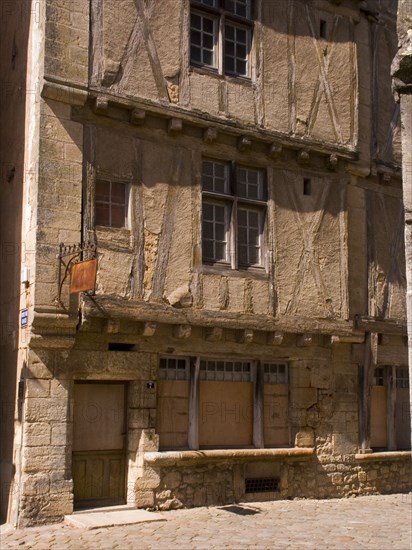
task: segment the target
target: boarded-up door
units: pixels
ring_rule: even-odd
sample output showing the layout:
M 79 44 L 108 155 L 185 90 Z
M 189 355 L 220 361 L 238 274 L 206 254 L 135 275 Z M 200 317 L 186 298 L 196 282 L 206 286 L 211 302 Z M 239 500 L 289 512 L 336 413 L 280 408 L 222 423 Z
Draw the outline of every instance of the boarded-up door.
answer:
M 73 459 L 74 502 L 76 507 L 97 506 L 104 506 L 125 503 L 125 495 L 125 383 L 76 383 L 74 393 Z

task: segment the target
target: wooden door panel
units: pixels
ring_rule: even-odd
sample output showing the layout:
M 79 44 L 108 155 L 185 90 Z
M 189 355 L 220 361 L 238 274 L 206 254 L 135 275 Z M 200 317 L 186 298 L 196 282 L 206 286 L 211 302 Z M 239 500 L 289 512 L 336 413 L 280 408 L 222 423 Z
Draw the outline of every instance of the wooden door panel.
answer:
M 125 385 L 112 383 L 102 384 L 95 383 L 87 384 L 75 384 L 73 440 L 73 465 L 74 499 L 76 507 L 85 507 L 91 505 L 111 505 L 125 503 Z

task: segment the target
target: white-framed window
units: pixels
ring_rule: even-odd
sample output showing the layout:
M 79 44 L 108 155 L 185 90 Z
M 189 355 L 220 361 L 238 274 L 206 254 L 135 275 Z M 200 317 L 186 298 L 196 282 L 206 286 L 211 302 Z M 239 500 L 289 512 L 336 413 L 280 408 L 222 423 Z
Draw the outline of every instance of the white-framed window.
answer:
M 288 405 L 288 367 L 286 363 L 274 364 L 253 360 L 226 359 L 210 357 L 165 357 L 160 359 L 159 366 L 157 428 L 160 450 L 188 448 L 197 449 L 219 448 L 276 447 L 287 447 L 290 443 Z
M 250 77 L 250 56 L 253 26 L 251 0 L 192 0 L 190 31 L 190 59 L 192 65 L 207 67 L 215 70 L 220 74 L 226 74 L 235 76 Z
M 266 213 L 266 191 L 264 170 L 210 159 L 204 159 L 202 165 L 202 249 L 203 263 L 210 264 L 223 264 L 234 269 L 252 267 L 264 267 L 264 232 Z
M 95 184 L 94 217 L 95 226 L 103 226 L 117 228 L 124 228 L 128 226 L 128 200 L 129 186 L 127 183 L 103 179 L 97 179 Z

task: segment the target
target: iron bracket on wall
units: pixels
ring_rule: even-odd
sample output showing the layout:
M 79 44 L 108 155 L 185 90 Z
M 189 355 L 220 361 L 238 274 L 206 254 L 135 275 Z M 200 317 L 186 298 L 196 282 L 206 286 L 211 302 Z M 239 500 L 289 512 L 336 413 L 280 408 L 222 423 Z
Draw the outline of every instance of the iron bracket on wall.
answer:
M 77 262 L 96 258 L 97 245 L 89 242 L 87 243 L 81 243 L 70 245 L 65 245 L 64 243 L 60 243 L 57 257 L 59 261 L 58 278 L 58 292 L 56 300 L 56 304 L 60 307 L 64 308 L 65 307 L 61 297 L 63 285 L 69 273 L 70 268 L 72 264 Z

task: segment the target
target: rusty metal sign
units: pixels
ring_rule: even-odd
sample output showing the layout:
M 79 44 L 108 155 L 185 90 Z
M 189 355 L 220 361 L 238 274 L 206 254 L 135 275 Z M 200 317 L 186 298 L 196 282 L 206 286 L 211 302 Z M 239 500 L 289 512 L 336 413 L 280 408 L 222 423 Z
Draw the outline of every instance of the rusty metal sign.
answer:
M 95 289 L 97 268 L 97 260 L 98 259 L 94 258 L 89 260 L 83 261 L 73 264 L 71 269 L 70 288 L 70 293 L 75 293 L 89 291 Z

